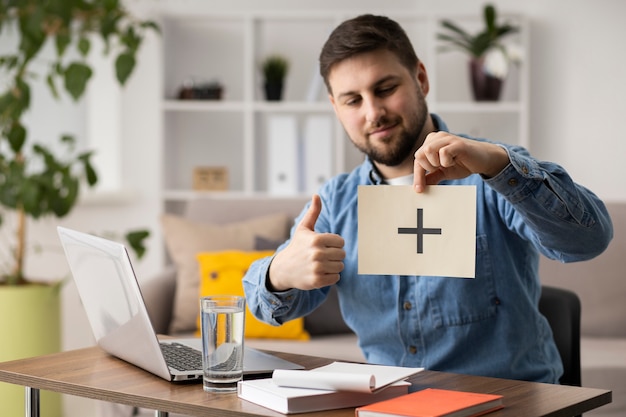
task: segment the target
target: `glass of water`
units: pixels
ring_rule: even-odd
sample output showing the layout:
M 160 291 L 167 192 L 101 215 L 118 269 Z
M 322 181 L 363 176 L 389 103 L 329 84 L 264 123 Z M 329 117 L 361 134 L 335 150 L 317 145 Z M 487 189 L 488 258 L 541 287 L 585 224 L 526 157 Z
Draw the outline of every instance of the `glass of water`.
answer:
M 221 295 L 215 295 L 201 298 L 201 332 L 203 352 L 203 390 L 209 392 L 234 392 L 237 388 L 237 382 L 241 380 L 243 375 L 243 351 L 245 320 L 245 298 L 241 296 Z

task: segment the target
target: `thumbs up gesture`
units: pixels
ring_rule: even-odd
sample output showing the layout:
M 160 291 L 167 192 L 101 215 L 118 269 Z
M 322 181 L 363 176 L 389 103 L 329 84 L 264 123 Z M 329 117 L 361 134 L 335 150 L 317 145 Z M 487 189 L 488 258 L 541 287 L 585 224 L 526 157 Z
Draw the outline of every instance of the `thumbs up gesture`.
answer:
M 315 289 L 334 284 L 339 280 L 339 274 L 344 268 L 343 261 L 345 257 L 344 240 L 340 235 L 329 233 L 315 233 L 315 225 L 322 209 L 322 203 L 319 195 L 314 195 L 309 208 L 296 228 L 289 244 L 280 252 L 276 254 L 270 266 L 268 287 L 275 291 L 282 291 L 292 288 L 307 290 Z

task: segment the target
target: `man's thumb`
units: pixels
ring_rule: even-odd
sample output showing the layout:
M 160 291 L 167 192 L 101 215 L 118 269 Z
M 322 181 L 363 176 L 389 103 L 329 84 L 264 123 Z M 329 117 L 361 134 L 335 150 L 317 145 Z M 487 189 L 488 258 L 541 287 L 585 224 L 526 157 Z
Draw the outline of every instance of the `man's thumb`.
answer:
M 319 195 L 315 194 L 312 198 L 310 207 L 300 222 L 300 226 L 312 231 L 314 230 L 315 224 L 318 218 L 322 208 L 322 203 Z

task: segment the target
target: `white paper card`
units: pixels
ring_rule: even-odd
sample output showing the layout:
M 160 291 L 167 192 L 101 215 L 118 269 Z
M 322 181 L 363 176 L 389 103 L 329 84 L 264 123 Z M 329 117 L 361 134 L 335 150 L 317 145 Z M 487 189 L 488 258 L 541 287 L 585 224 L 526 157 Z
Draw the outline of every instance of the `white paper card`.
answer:
M 423 193 L 416 193 L 412 186 L 400 186 L 378 185 L 376 186 L 358 186 L 358 274 L 391 275 L 420 275 L 471 278 L 475 278 L 476 198 L 476 186 L 428 186 Z

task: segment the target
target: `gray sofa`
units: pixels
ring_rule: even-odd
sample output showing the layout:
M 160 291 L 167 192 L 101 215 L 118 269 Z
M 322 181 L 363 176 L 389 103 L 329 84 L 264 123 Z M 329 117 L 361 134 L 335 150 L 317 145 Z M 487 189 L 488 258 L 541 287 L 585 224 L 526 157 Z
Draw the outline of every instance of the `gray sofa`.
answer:
M 542 258 L 539 266 L 543 284 L 571 289 L 579 295 L 582 305 L 582 338 L 581 361 L 583 386 L 613 389 L 613 403 L 588 414 L 590 416 L 626 416 L 626 283 L 623 272 L 626 262 L 626 203 L 607 204 L 615 226 L 615 238 L 606 252 L 594 260 L 572 264 L 562 264 Z M 305 320 L 305 328 L 312 334 L 309 341 L 274 340 L 266 339 L 247 340 L 248 345 L 258 348 L 324 356 L 341 360 L 363 360 L 363 356 L 358 347 L 356 337 L 344 324 L 339 313 L 336 297 L 333 293 L 327 303 Z M 229 199 L 216 198 L 198 200 L 191 203 L 182 215 L 194 221 L 225 224 L 273 212 L 283 212 L 293 218 L 300 210 L 308 199 L 257 199 L 253 198 Z M 176 270 L 171 268 L 141 286 L 154 326 L 159 333 L 169 333 L 176 286 Z

